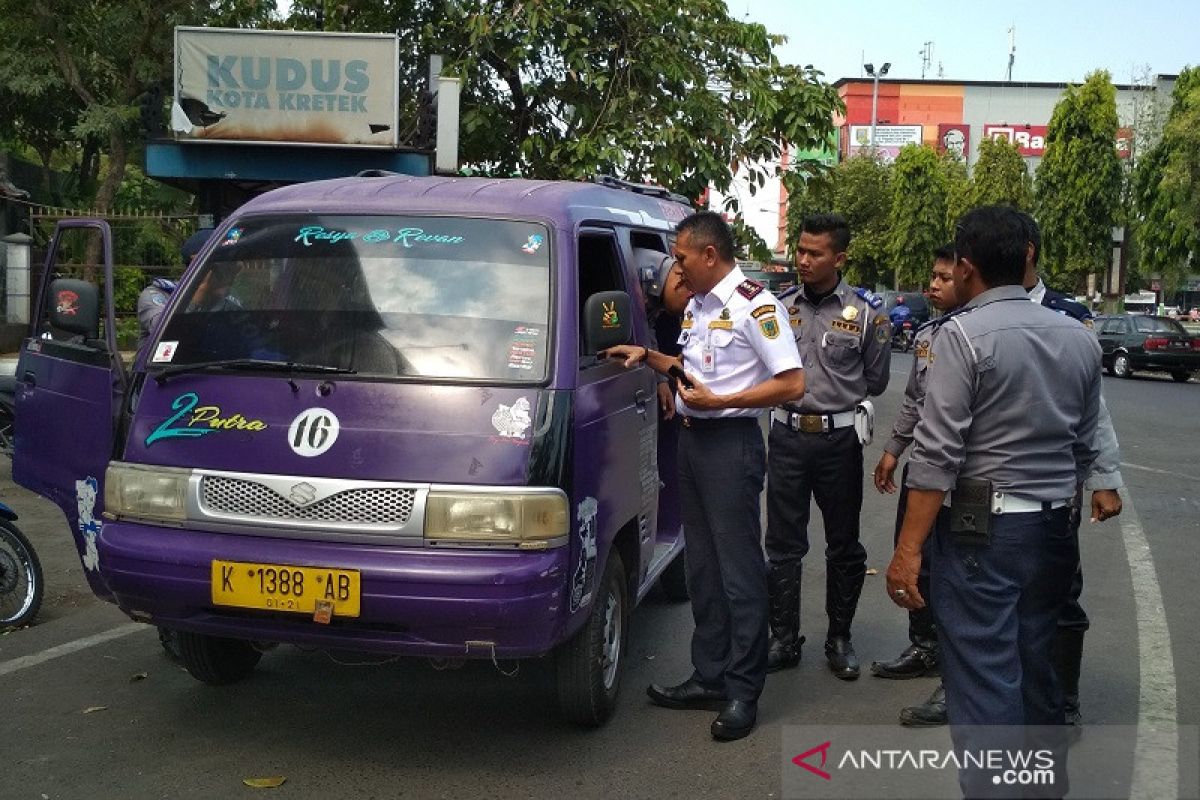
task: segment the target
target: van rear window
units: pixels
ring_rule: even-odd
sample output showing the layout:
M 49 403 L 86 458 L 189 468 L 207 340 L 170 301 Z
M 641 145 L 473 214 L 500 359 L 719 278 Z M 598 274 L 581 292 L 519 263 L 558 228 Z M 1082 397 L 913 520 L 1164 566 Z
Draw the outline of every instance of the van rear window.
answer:
M 545 378 L 551 289 L 549 231 L 541 224 L 501 220 L 440 217 L 290 215 L 246 218 L 227 231 L 187 286 L 160 340 L 175 343 L 171 365 L 246 358 L 321 365 L 368 375 L 529 382 Z

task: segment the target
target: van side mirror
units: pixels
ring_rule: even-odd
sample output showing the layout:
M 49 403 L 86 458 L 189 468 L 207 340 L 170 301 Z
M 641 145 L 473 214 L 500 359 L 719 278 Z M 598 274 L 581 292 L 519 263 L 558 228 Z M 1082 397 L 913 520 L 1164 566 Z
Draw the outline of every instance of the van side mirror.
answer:
M 587 298 L 584 306 L 583 321 L 584 352 L 590 354 L 615 346 L 628 343 L 632 337 L 632 302 L 629 294 L 622 291 L 607 291 L 596 293 Z
M 88 340 L 99 339 L 99 291 L 95 285 L 87 281 L 75 279 L 59 278 L 51 283 L 49 295 L 49 321 L 52 326 L 68 333 L 79 335 Z

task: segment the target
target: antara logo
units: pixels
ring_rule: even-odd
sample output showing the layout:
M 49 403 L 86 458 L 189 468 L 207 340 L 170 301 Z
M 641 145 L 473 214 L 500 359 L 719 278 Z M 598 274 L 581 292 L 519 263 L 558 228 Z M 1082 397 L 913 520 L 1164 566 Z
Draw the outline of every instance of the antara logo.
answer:
M 831 745 L 831 741 L 827 741 L 793 758 L 792 763 L 807 770 L 812 773 L 826 780 L 831 780 L 831 774 L 821 769 L 826 766 L 828 751 Z M 806 759 L 813 756 L 818 753 L 820 754 L 820 768 L 816 767 L 806 762 Z

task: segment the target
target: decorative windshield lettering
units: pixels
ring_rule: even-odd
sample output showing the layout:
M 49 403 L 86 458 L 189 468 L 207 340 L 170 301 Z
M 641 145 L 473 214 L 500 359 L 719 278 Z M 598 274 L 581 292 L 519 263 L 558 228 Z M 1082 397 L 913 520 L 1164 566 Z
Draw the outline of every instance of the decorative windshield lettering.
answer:
M 325 242 L 330 244 L 361 239 L 365 243 L 374 244 L 391 243 L 410 248 L 419 244 L 433 244 L 456 245 L 462 244 L 465 240 L 463 236 L 427 232 L 421 228 L 412 227 L 400 229 L 394 235 L 388 230 L 375 229 L 363 234 L 359 232 L 334 229 L 327 229 L 322 226 L 307 226 L 300 229 L 294 240 L 308 247 L 318 242 Z

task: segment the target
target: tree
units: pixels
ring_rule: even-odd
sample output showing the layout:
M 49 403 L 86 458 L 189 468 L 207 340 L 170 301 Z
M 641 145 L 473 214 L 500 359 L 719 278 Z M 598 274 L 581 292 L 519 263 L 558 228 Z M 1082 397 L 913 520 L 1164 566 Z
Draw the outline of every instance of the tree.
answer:
M 969 196 L 969 208 L 991 205 L 1007 205 L 1022 210 L 1029 210 L 1032 205 L 1032 188 L 1028 167 L 1016 145 L 1004 139 L 985 138 L 979 142 L 979 156 L 974 168 Z
M 972 187 L 965 162 L 947 153 L 941 153 L 939 158 L 946 194 L 946 226 L 947 238 L 944 243 L 949 243 L 957 220 L 972 206 L 970 198 Z
M 1144 275 L 1158 272 L 1168 290 L 1175 288 L 1187 274 L 1189 262 L 1200 260 L 1200 134 L 1194 126 L 1200 126 L 1200 68 L 1190 68 L 1180 72 L 1172 96 L 1172 103 L 1162 137 L 1138 163 L 1132 180 L 1136 217 L 1135 241 L 1137 246 L 1139 271 Z
M 1037 170 L 1035 206 L 1043 236 L 1042 268 L 1067 289 L 1079 288 L 1087 274 L 1103 270 L 1111 258 L 1111 229 L 1119 220 L 1122 170 L 1115 146 L 1118 123 L 1115 90 L 1108 72 L 1099 70 L 1089 75 L 1081 86 L 1069 86 L 1056 106 L 1048 128 L 1044 157 Z
M 947 241 L 947 189 L 944 171 L 934 150 L 924 145 L 907 145 L 901 149 L 892 166 L 890 217 L 891 234 L 888 251 L 896 289 L 924 286 L 934 251 Z
M 859 155 L 839 163 L 831 175 L 832 211 L 846 217 L 852 236 L 847 256 L 845 275 L 848 282 L 867 287 L 875 287 L 891 277 L 888 252 L 890 239 L 891 169 L 880 161 L 865 155 Z
M 813 68 L 781 65 L 772 50 L 784 41 L 759 25 L 733 20 L 722 0 L 684 0 L 671 4 L 629 0 L 597 0 L 591 3 L 553 0 L 525 4 L 467 0 L 453 5 L 436 31 L 441 42 L 449 44 L 450 66 L 464 77 L 461 144 L 464 160 L 495 174 L 515 173 L 538 178 L 582 178 L 600 172 L 667 186 L 696 198 L 710 185 L 727 192 L 739 164 L 749 169 L 751 188 L 761 188 L 786 143 L 801 148 L 821 147 L 832 129 L 832 115 L 842 107 L 836 92 Z

